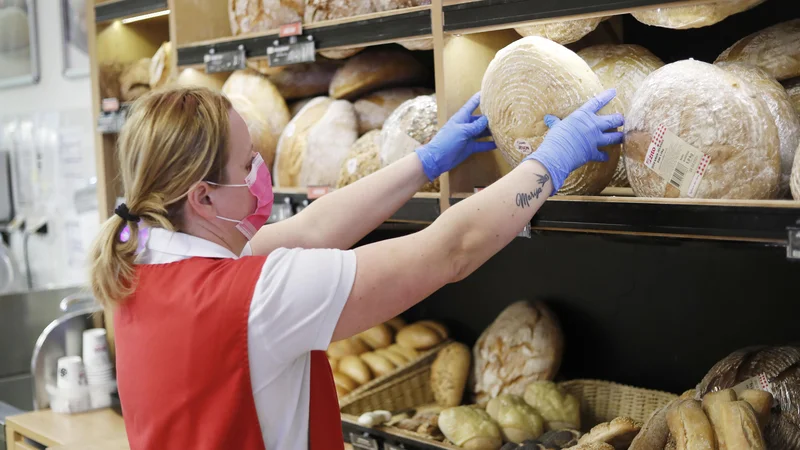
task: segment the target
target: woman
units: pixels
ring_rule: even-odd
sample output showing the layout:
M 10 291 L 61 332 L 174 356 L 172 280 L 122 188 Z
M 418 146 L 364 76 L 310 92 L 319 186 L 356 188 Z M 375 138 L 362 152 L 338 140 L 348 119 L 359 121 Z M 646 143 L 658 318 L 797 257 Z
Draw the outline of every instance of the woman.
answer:
M 403 159 L 347 187 L 324 196 L 293 218 L 264 227 L 273 201 L 269 172 L 252 146 L 246 124 L 224 96 L 202 89 L 178 89 L 152 93 L 137 101 L 119 137 L 119 158 L 126 201 L 103 226 L 92 251 L 91 285 L 96 296 L 107 307 L 114 307 L 119 391 L 131 448 L 252 449 L 343 449 L 340 419 L 331 371 L 324 353 L 330 342 L 347 338 L 398 315 L 446 284 L 463 279 L 512 240 L 550 195 L 556 192 L 570 172 L 587 162 L 607 159 L 596 147 L 621 142 L 622 134 L 602 132 L 622 125 L 622 117 L 594 114 L 615 95 L 611 90 L 599 96 L 562 121 L 548 115 L 545 121 L 552 128 L 542 145 L 513 171 L 484 190 L 444 212 L 432 225 L 416 233 L 346 251 L 403 205 L 425 183 L 450 170 L 474 152 L 492 150 L 494 143 L 473 141 L 488 134 L 486 117 L 471 115 L 480 102 L 476 94 L 431 141 Z M 151 228 L 145 243 L 137 238 L 140 224 Z M 131 237 L 122 243 L 120 235 L 127 224 Z

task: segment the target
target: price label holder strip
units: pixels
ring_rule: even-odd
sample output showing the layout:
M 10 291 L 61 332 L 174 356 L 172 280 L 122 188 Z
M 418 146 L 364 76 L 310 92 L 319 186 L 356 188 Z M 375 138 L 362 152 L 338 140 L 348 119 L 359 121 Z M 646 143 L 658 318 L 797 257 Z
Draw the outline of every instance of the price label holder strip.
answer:
M 229 72 L 237 70 L 241 70 L 246 68 L 246 53 L 244 45 L 239 45 L 236 50 L 224 52 L 218 52 L 212 47 L 204 57 L 205 72 L 210 74 L 214 73 Z

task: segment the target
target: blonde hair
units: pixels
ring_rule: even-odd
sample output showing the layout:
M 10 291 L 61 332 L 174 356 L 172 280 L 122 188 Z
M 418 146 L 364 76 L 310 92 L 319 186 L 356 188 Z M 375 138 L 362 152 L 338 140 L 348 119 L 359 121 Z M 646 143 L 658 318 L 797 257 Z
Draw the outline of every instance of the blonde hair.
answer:
M 130 215 L 139 216 L 141 224 L 175 231 L 181 228 L 182 212 L 186 194 L 195 184 L 204 180 L 223 183 L 230 134 L 229 113 L 232 105 L 223 95 L 204 88 L 177 88 L 149 93 L 135 102 L 118 139 L 117 153 L 125 200 Z M 138 244 L 139 223 L 126 220 L 115 214 L 104 223 L 90 251 L 90 283 L 94 296 L 106 307 L 116 305 L 133 291 L 135 283 L 134 261 Z M 130 229 L 130 238 L 123 243 L 120 236 L 126 224 Z

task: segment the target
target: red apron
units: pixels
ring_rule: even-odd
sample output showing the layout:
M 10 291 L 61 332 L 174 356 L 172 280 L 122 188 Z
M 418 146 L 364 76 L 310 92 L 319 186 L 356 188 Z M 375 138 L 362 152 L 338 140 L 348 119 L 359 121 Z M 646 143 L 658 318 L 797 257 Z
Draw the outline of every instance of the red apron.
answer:
M 137 279 L 135 292 L 120 305 L 114 314 L 116 339 L 118 384 L 128 439 L 132 450 L 167 449 L 263 449 L 264 445 L 252 392 L 248 355 L 248 319 L 252 295 L 266 257 L 247 257 L 239 259 L 192 258 L 169 264 L 136 266 Z M 324 352 L 315 351 L 311 353 L 309 436 L 309 450 L 344 450 L 338 401 L 331 370 Z

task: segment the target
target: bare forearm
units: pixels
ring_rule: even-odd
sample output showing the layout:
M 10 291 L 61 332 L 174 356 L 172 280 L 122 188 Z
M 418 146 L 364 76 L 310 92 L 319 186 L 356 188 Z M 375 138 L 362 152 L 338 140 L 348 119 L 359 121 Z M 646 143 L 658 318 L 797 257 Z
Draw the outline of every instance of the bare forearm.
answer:
M 526 161 L 520 165 L 507 175 L 479 193 L 459 203 L 445 212 L 427 231 L 435 233 L 445 247 L 444 253 L 455 262 L 455 280 L 460 279 L 468 275 L 511 242 L 531 219 L 551 193 L 552 185 L 548 171 L 537 161 Z

